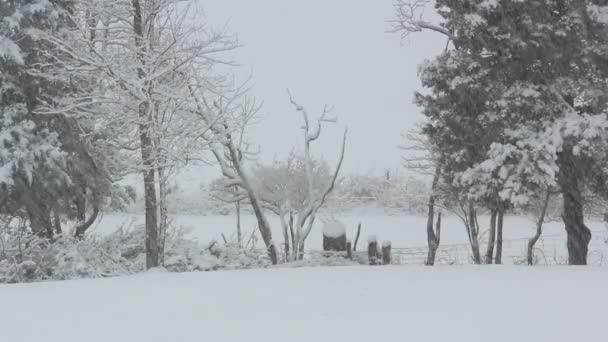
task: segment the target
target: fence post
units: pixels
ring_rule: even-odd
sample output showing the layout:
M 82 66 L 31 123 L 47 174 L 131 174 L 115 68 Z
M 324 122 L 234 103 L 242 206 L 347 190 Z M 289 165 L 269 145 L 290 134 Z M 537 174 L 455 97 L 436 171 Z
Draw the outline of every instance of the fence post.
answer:
M 378 247 L 376 238 L 374 235 L 370 235 L 368 239 L 368 260 L 370 265 L 375 265 L 377 264 L 378 254 Z
M 353 259 L 352 254 L 352 244 L 350 240 L 347 240 L 346 247 L 347 258 L 350 260 L 352 260 Z
M 391 263 L 391 242 L 389 241 L 384 241 L 382 244 L 382 258 L 383 264 L 387 265 Z

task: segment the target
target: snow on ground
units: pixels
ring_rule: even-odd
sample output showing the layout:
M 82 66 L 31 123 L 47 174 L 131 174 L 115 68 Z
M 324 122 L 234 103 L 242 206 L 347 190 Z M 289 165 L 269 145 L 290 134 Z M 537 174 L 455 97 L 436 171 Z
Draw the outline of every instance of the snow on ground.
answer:
M 604 269 L 589 267 L 459 266 L 430 268 L 421 266 L 358 267 L 274 269 L 181 274 L 151 273 L 119 278 L 9 285 L 0 285 L 0 340 L 20 342 L 96 342 L 279 341 L 283 342 L 366 341 L 490 341 L 494 342 L 533 341 L 561 342 L 582 341 L 606 341 L 604 322 L 608 301 L 605 286 L 608 282 L 608 272 Z

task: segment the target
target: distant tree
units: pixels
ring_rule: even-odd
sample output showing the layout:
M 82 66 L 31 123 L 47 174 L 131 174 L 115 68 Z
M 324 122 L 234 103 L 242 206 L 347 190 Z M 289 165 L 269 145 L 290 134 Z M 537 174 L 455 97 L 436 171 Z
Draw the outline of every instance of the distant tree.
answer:
M 253 170 L 254 182 L 256 188 L 267 208 L 279 216 L 283 228 L 284 246 L 286 260 L 292 260 L 290 250 L 295 250 L 295 236 L 289 236 L 293 227 L 293 217 L 306 209 L 309 196 L 308 183 L 312 182 L 314 196 L 321 196 L 328 186 L 331 179 L 331 172 L 328 164 L 323 160 L 312 160 L 312 178 L 308 179 L 307 166 L 307 161 L 303 155 L 292 152 L 285 161 L 276 161 L 269 165 L 258 164 Z

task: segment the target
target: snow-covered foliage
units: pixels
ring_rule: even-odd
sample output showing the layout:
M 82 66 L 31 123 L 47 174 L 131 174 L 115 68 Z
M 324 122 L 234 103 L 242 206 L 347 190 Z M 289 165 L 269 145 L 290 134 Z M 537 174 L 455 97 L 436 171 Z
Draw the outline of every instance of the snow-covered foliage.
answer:
M 124 275 L 142 272 L 145 268 L 144 226 L 129 226 L 121 228 L 106 236 L 91 235 L 84 239 L 75 238 L 69 234 L 58 236 L 52 242 L 35 236 L 23 234 L 23 225 L 3 225 L 4 229 L 0 231 L 2 242 L 2 250 L 0 250 L 0 283 L 14 283 L 50 280 L 84 279 Z M 271 264 L 267 254 L 264 250 L 243 248 L 233 244 L 221 245 L 215 242 L 205 246 L 187 237 L 188 229 L 174 228 L 167 232 L 164 269 L 172 272 L 208 271 L 226 269 L 264 268 Z

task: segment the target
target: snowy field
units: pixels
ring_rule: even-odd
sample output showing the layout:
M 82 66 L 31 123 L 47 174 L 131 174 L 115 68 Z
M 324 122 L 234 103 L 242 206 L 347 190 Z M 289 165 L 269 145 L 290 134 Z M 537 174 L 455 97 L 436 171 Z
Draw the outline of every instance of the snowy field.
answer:
M 604 322 L 608 301 L 606 294 L 608 275 L 605 269 L 589 267 L 544 267 L 482 266 L 442 267 L 404 266 L 276 269 L 179 274 L 149 273 L 127 277 L 0 286 L 0 340 L 16 342 L 92 342 L 283 341 L 295 342 L 326 341 L 449 341 L 486 342 L 541 341 L 545 342 L 606 341 Z
M 331 216 L 323 215 L 318 219 L 305 245 L 308 250 L 322 250 L 322 221 L 332 218 L 338 219 L 346 225 L 348 237 L 354 241 L 358 222 L 362 222 L 362 230 L 359 242 L 359 250 L 364 250 L 368 235 L 376 235 L 379 241 L 390 240 L 395 250 L 404 249 L 403 253 L 412 253 L 417 254 L 405 261 L 409 263 L 422 263 L 426 249 L 426 217 L 409 215 L 390 215 L 380 210 L 366 210 L 364 211 Z M 213 240 L 222 241 L 221 233 L 228 239 L 236 239 L 236 220 L 234 216 L 210 216 L 176 215 L 171 217 L 174 226 L 181 226 L 191 229 L 189 236 L 204 244 Z M 534 235 L 535 225 L 530 218 L 523 216 L 506 216 L 504 226 L 504 263 L 515 262 L 525 255 L 527 239 Z M 442 258 L 442 248 L 448 254 L 458 253 L 462 264 L 468 252 L 468 240 L 463 223 L 455 216 L 445 216 L 442 221 L 441 246 L 438 257 Z M 566 256 L 566 237 L 562 221 L 545 223 L 543 237 L 536 246 L 544 250 L 542 256 L 545 263 L 564 263 Z M 608 263 L 608 255 L 605 241 L 608 237 L 608 231 L 603 222 L 588 220 L 587 224 L 592 231 L 593 237 L 590 247 L 590 264 Z M 106 234 L 115 230 L 121 226 L 125 227 L 144 224 L 144 215 L 105 215 L 92 229 L 95 233 Z M 255 216 L 243 214 L 242 229 L 247 240 L 253 231 L 257 233 Z M 270 215 L 269 219 L 273 230 L 273 237 L 278 244 L 282 242 L 281 226 L 278 217 Z M 485 244 L 490 217 L 480 217 L 482 253 Z M 262 243 L 259 239 L 257 247 L 262 247 Z

